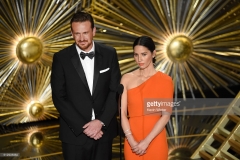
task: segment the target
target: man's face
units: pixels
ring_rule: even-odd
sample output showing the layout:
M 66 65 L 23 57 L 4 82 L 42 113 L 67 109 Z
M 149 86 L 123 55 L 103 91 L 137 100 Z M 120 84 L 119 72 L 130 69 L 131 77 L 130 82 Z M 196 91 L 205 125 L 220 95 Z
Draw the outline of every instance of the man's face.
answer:
M 80 49 L 87 52 L 91 49 L 93 44 L 92 43 L 93 38 L 95 35 L 96 30 L 95 26 L 92 30 L 90 21 L 87 21 L 83 22 L 73 22 L 72 25 L 72 35 L 76 43 Z

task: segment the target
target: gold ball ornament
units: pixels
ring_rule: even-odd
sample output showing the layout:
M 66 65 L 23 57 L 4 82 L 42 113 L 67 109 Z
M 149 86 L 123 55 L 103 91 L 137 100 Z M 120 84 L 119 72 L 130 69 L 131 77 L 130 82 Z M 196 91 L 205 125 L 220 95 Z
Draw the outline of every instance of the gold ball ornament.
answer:
M 188 37 L 184 36 L 180 35 L 182 36 L 177 36 L 171 40 L 167 46 L 167 56 L 174 62 L 183 62 L 187 60 L 191 54 L 193 50 L 193 46 L 191 41 Z
M 177 148 L 172 151 L 169 155 L 169 160 L 191 160 L 190 158 L 192 154 L 191 150 L 189 148 L 183 147 L 179 147 L 181 148 Z
M 33 102 L 35 103 L 32 103 L 29 105 L 28 112 L 31 117 L 35 119 L 37 119 L 41 117 L 44 113 L 44 108 L 42 104 L 38 102 Z
M 28 143 L 32 146 L 37 148 L 41 146 L 43 144 L 44 138 L 43 134 L 40 132 L 35 132 L 33 133 L 29 136 Z
M 28 37 L 23 39 L 18 43 L 18 44 L 16 48 L 16 53 L 18 58 L 22 63 L 29 64 L 36 62 L 41 56 L 43 50 L 43 46 L 41 40 L 35 37 Z

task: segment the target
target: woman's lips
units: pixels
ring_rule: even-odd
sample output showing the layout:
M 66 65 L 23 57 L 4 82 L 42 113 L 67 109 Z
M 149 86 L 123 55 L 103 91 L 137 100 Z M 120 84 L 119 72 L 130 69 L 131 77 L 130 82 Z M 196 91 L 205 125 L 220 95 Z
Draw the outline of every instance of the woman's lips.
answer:
M 139 66 L 143 66 L 145 64 L 143 63 L 138 63 Z

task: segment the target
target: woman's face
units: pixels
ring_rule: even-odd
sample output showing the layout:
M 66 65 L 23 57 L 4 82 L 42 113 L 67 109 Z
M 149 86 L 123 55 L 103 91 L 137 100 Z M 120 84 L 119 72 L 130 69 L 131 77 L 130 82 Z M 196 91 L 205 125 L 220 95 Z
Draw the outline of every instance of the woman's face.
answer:
M 134 58 L 140 69 L 143 69 L 147 67 L 151 64 L 153 64 L 152 61 L 153 57 L 155 57 L 155 50 L 152 54 L 151 51 L 147 48 L 145 47 L 140 45 L 136 45 L 134 48 Z

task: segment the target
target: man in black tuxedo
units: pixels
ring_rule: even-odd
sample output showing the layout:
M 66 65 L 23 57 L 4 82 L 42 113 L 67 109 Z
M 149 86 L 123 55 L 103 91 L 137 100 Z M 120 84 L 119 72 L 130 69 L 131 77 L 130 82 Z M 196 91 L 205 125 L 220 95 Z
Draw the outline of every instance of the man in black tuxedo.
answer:
M 71 19 L 71 32 L 75 42 L 74 44 L 56 53 L 53 58 L 51 79 L 52 97 L 54 104 L 60 114 L 60 138 L 62 142 L 63 155 L 65 160 L 111 160 L 113 138 L 117 136 L 117 122 L 116 117 L 117 107 L 116 94 L 120 79 L 120 71 L 116 51 L 115 49 L 93 41 L 93 37 L 95 36 L 96 29 L 91 15 L 83 12 L 76 12 Z

